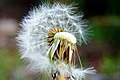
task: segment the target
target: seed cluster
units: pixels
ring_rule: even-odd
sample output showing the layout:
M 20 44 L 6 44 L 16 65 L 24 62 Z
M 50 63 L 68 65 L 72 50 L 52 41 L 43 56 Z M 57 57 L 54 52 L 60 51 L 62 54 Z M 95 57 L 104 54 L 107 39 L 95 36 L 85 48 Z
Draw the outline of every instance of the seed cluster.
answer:
M 66 63 L 67 65 L 68 63 L 71 64 L 72 63 L 72 64 L 75 64 L 75 59 L 72 60 L 72 58 L 75 58 L 75 54 L 77 50 L 76 45 L 75 43 L 72 43 L 68 40 L 71 39 L 71 36 L 70 35 L 66 35 L 66 33 L 64 33 L 66 30 L 64 28 L 59 28 L 60 27 L 52 28 L 52 29 L 50 29 L 50 33 L 48 34 L 47 40 L 49 44 L 49 46 L 54 46 L 54 48 L 53 47 L 50 50 L 48 54 L 48 57 L 51 59 L 51 61 L 56 61 L 59 60 Z M 54 36 L 59 33 L 62 32 L 63 34 L 61 35 L 60 36 L 58 35 L 59 36 L 59 38 L 54 38 Z M 61 37 L 66 37 L 66 38 L 61 38 Z M 54 48 L 56 49 L 53 51 Z M 55 48 L 55 46 L 57 47 Z M 66 36 L 69 36 L 69 37 Z M 66 38 L 68 38 L 66 39 Z M 69 33 L 70 34 L 70 33 Z M 70 38 L 69 37 L 70 37 Z M 74 61 L 73 61 L 74 60 Z

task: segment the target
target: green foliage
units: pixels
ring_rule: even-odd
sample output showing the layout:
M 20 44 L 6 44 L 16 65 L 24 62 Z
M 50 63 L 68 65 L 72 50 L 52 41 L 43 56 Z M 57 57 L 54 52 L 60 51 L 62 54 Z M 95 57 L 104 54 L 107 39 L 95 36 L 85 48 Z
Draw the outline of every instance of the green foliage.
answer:
M 102 68 L 102 72 L 106 74 L 110 74 L 108 75 L 116 73 L 120 71 L 120 62 L 119 58 L 120 60 L 120 55 L 116 58 L 115 58 L 108 56 L 103 58 Z
M 111 44 L 111 43 L 115 44 L 119 44 L 120 42 L 120 36 L 119 38 L 120 30 L 120 17 L 118 16 L 101 16 L 97 17 L 92 17 L 91 20 L 91 26 L 93 27 L 92 31 L 93 30 L 95 37 L 95 41 L 103 41 Z
M 16 68 L 20 65 L 20 61 L 17 50 L 12 51 L 4 48 L 1 49 L 0 47 L 0 80 L 8 80 L 9 78 L 10 73 L 11 75 L 12 70 Z

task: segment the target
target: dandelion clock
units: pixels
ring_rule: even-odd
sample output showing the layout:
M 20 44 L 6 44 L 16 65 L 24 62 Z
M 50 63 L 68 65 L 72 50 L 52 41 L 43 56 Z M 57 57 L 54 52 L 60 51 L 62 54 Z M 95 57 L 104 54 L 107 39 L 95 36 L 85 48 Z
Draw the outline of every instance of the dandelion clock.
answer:
M 82 43 L 83 42 L 87 43 L 87 35 L 89 35 L 87 31 L 89 30 L 85 29 L 86 25 L 81 19 L 83 15 L 77 14 L 76 13 L 74 9 L 76 8 L 71 5 L 67 5 L 56 3 L 52 4 L 54 5 L 46 4 L 45 4 L 36 8 L 29 12 L 29 13 L 22 21 L 20 25 L 22 27 L 18 35 L 17 39 L 18 43 L 21 53 L 21 58 L 27 62 L 29 67 L 36 72 L 42 73 L 48 76 L 49 77 L 48 80 L 52 79 L 53 80 L 85 80 L 87 76 L 95 74 L 96 71 L 91 67 L 84 69 L 82 65 L 82 63 L 78 54 L 77 47 L 76 45 L 79 44 L 78 45 Z M 77 66 L 77 63 L 81 64 L 79 65 L 81 66 Z

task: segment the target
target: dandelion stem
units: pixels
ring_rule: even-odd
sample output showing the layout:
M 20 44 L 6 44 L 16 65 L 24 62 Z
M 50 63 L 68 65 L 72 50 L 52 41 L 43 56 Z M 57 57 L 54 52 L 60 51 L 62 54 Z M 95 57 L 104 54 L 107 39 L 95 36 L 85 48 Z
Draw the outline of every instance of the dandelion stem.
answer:
M 68 80 L 63 76 L 58 76 L 57 80 Z

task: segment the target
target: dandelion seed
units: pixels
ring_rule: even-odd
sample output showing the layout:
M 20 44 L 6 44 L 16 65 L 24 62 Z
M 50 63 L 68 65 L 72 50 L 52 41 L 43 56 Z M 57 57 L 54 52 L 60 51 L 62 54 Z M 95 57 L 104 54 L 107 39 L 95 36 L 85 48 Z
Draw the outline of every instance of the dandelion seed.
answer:
M 18 44 L 20 48 L 21 54 L 21 58 L 25 59 L 26 60 L 30 63 L 29 66 L 37 72 L 43 72 L 47 75 L 52 77 L 54 79 L 53 80 L 57 79 L 58 80 L 62 79 L 66 80 L 70 79 L 71 80 L 80 80 L 85 78 L 86 76 L 95 74 L 96 71 L 92 68 L 88 68 L 84 70 L 82 66 L 82 63 L 79 57 L 77 50 L 76 44 L 78 44 L 84 42 L 86 43 L 87 41 L 85 37 L 88 35 L 89 35 L 85 29 L 84 31 L 84 26 L 86 26 L 87 25 L 82 23 L 84 23 L 81 19 L 83 15 L 79 16 L 74 13 L 76 11 L 73 11 L 74 7 L 67 5 L 56 3 L 52 5 L 44 5 L 40 6 L 32 11 L 30 11 L 28 16 L 25 17 L 21 23 L 22 28 L 18 35 L 17 40 L 19 44 Z M 76 68 L 76 56 L 78 56 L 81 67 Z

